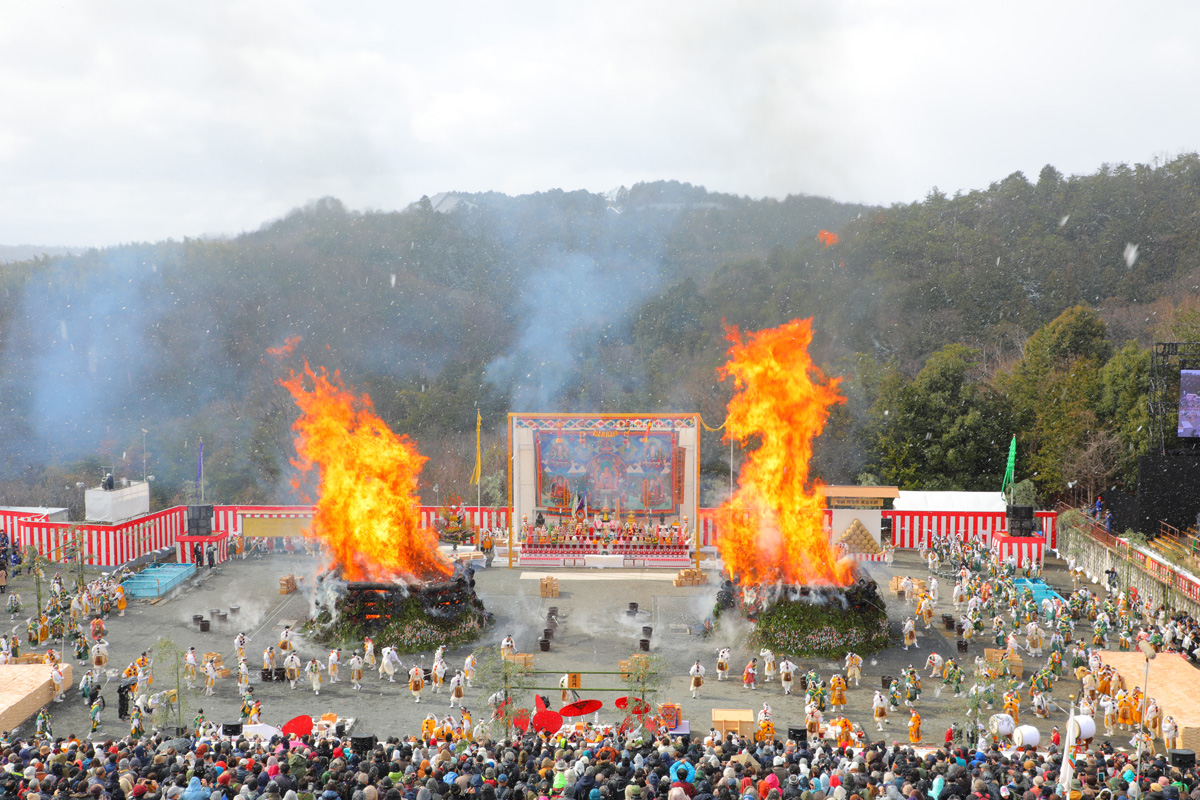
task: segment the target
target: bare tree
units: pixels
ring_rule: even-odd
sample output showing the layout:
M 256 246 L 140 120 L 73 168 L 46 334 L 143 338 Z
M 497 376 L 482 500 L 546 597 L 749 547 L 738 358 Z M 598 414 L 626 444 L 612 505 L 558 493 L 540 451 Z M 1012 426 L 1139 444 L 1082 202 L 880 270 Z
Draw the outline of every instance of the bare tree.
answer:
M 1082 447 L 1074 448 L 1067 453 L 1062 470 L 1063 475 L 1086 493 L 1087 503 L 1091 504 L 1097 494 L 1105 490 L 1110 480 L 1116 472 L 1122 445 L 1116 435 L 1107 431 L 1098 431 L 1091 436 Z

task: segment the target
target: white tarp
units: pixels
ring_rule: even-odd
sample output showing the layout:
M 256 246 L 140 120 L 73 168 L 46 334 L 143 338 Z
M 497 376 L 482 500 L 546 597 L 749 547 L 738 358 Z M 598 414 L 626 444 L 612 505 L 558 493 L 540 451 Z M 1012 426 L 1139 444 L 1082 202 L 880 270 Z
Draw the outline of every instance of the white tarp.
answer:
M 904 511 L 971 512 L 1006 512 L 1005 496 L 999 491 L 991 492 L 923 491 L 908 491 L 900 490 L 898 498 L 893 501 L 893 509 Z
M 24 515 L 40 517 L 45 516 L 47 522 L 69 522 L 69 509 L 58 507 L 38 507 L 16 506 L 0 506 L 0 512 L 9 513 L 16 515 Z M 0 523 L 0 529 L 3 529 L 3 523 Z
M 144 482 L 135 482 L 126 487 L 118 486 L 111 491 L 98 488 L 88 488 L 85 493 L 85 517 L 88 522 L 116 524 L 149 513 L 150 501 L 149 484 Z

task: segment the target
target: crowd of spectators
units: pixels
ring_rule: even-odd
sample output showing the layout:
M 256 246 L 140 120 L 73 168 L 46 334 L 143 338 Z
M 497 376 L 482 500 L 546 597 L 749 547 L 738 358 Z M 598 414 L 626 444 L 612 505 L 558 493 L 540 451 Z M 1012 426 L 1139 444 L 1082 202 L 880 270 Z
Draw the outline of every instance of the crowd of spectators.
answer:
M 1078 758 L 1074 778 L 1064 792 L 1058 786 L 1063 754 L 1054 746 L 1040 750 L 1007 751 L 952 748 L 921 750 L 879 742 L 865 749 L 819 747 L 802 741 L 764 743 L 726 738 L 638 740 L 610 739 L 591 744 L 566 738 L 446 742 L 392 739 L 382 742 L 305 737 L 264 741 L 172 739 L 159 735 L 137 739 L 81 741 L 73 737 L 48 741 L 5 739 L 1 743 L 4 770 L 1 800 L 132 800 L 451 800 L 471 795 L 480 800 L 927 800 L 1117 800 L 1146 797 L 1156 800 L 1200 799 L 1200 786 L 1194 768 L 1174 769 L 1162 755 L 1143 760 L 1139 779 L 1131 756 L 1101 744 Z

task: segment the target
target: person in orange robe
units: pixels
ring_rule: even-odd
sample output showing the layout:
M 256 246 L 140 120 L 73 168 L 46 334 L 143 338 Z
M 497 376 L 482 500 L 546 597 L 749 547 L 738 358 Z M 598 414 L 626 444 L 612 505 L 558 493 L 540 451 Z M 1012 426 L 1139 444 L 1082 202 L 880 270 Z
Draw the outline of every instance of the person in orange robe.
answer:
M 831 703 L 835 711 L 847 704 L 846 695 L 846 681 L 841 675 L 835 675 L 830 679 Z

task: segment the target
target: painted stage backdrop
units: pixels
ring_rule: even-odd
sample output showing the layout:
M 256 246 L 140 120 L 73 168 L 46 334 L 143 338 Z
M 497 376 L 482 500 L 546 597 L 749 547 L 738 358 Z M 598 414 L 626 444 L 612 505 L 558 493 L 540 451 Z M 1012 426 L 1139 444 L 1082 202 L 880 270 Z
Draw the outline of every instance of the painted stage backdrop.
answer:
M 674 433 L 563 431 L 537 431 L 535 437 L 538 472 L 538 506 L 573 511 L 584 505 L 593 513 L 605 508 L 615 511 L 639 513 L 673 513 L 679 501 L 684 454 L 681 448 L 676 448 Z

